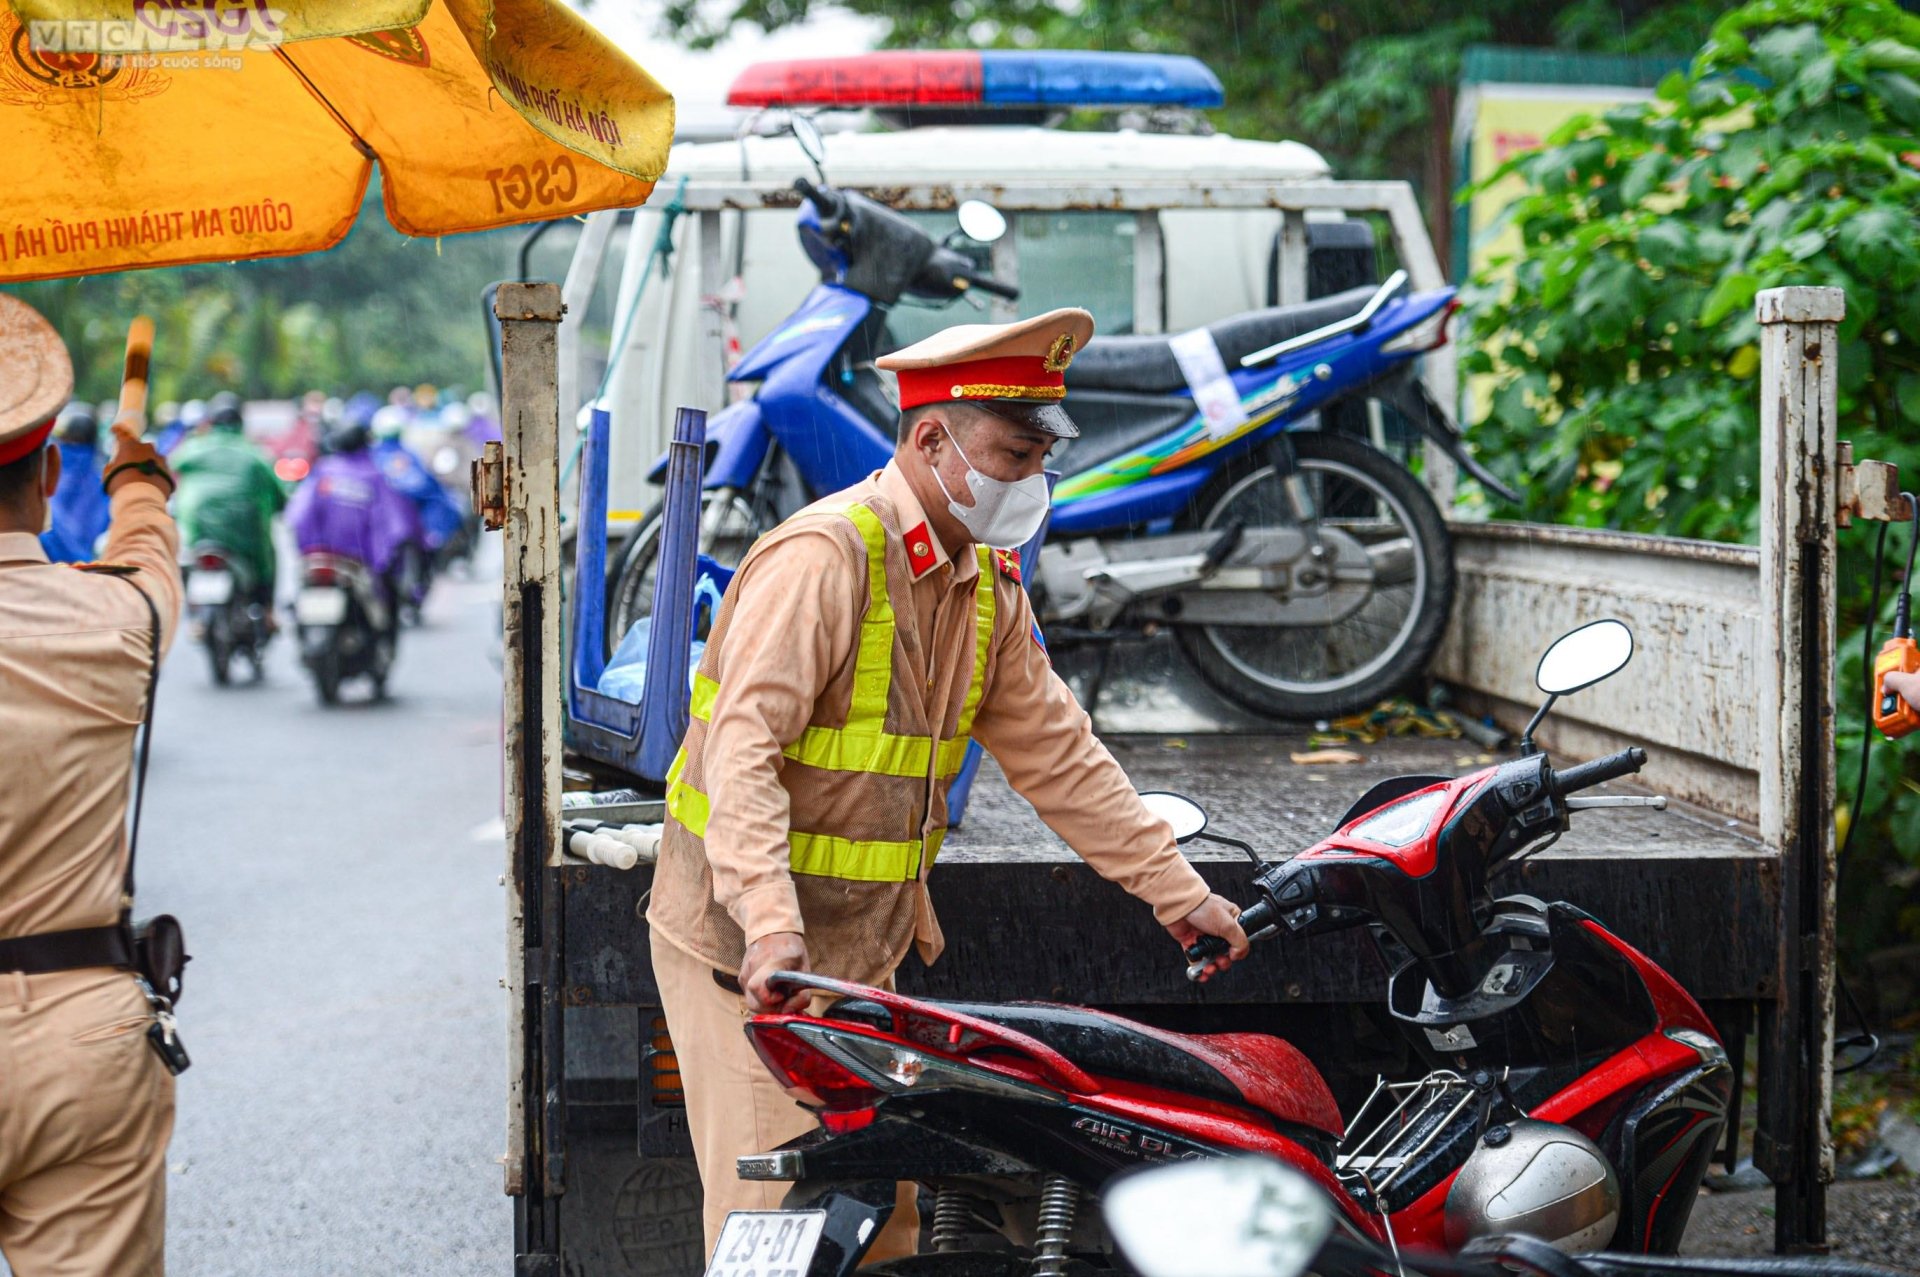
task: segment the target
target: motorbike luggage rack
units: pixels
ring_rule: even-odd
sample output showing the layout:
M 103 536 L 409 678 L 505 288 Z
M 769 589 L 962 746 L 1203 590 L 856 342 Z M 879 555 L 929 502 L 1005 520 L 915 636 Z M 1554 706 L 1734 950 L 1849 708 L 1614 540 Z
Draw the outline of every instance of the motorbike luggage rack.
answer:
M 1392 1083 L 1381 1077 L 1348 1126 L 1348 1136 L 1335 1156 L 1335 1171 L 1344 1180 L 1362 1184 L 1376 1197 L 1384 1192 L 1440 1138 L 1473 1103 L 1478 1091 L 1466 1077 L 1449 1070 L 1438 1070 L 1413 1083 Z M 1378 1118 L 1370 1118 L 1378 1106 Z

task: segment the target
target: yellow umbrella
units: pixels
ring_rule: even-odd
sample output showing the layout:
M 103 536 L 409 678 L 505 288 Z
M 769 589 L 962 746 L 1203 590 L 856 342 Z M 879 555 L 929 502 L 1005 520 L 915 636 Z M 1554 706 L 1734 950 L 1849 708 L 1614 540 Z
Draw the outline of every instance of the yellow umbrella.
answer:
M 673 99 L 647 73 L 556 0 L 90 0 L 11 0 L 13 13 L 0 8 L 0 152 L 8 179 L 0 185 L 0 283 L 154 266 L 297 254 L 332 247 L 351 228 L 377 159 L 388 218 L 404 234 L 428 236 L 491 228 L 644 202 L 662 169 L 673 130 Z

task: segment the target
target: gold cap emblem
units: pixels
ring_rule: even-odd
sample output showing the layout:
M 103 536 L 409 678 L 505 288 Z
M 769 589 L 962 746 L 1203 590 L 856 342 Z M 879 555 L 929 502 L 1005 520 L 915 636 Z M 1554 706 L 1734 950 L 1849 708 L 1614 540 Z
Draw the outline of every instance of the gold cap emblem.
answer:
M 1068 368 L 1075 354 L 1076 341 L 1072 333 L 1062 333 L 1053 341 L 1043 362 L 1043 368 L 1048 372 L 1062 372 Z

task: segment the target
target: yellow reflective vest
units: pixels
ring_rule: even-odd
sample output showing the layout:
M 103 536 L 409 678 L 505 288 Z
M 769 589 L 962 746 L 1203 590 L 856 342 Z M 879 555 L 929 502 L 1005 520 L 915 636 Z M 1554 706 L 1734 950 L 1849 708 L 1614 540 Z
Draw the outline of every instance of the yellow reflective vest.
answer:
M 937 854 L 945 831 L 945 788 L 960 770 L 983 689 L 995 623 L 995 566 L 990 550 L 978 548 L 980 568 L 975 595 L 975 641 L 970 682 L 951 736 L 940 721 L 929 722 L 896 637 L 896 599 L 907 604 L 910 580 L 887 562 L 887 528 L 870 504 L 856 503 L 833 510 L 815 506 L 810 513 L 835 513 L 851 521 L 866 549 L 869 600 L 859 623 L 851 695 L 843 720 L 814 721 L 786 749 L 782 780 L 791 797 L 790 870 L 793 874 L 868 883 L 895 883 L 916 881 Z M 721 685 L 703 671 L 713 664 L 712 649 L 694 683 L 689 731 L 668 775 L 667 806 L 675 821 L 696 838 L 704 839 L 710 812 L 701 763 L 707 726 Z M 930 808 L 935 820 L 923 838 Z

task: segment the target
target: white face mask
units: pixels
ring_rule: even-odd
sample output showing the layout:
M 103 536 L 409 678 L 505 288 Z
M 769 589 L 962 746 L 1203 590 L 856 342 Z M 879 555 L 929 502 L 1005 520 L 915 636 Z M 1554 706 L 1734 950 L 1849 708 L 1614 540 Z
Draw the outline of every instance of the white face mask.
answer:
M 949 429 L 946 434 L 968 468 L 967 483 L 974 500 L 970 507 L 956 502 L 935 467 L 933 475 L 949 502 L 949 512 L 976 541 L 994 549 L 1011 550 L 1025 545 L 1041 527 L 1050 509 L 1050 494 L 1044 474 L 1036 474 L 1012 483 L 984 475 L 973 467 Z

